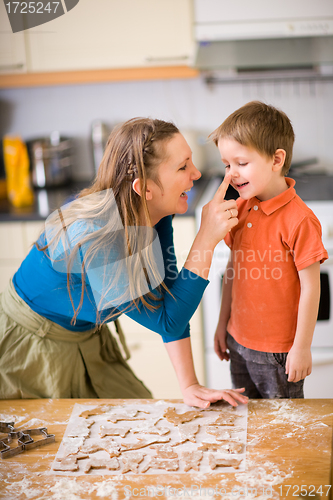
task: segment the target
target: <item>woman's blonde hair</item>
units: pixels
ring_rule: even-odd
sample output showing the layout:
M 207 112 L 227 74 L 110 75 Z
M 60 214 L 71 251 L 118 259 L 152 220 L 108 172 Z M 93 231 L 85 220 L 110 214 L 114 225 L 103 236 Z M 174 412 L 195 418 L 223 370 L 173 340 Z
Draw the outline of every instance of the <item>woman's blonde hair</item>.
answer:
M 154 288 L 153 284 L 160 284 L 167 290 L 160 272 L 161 266 L 156 265 L 153 247 L 154 236 L 145 194 L 149 178 L 159 185 L 158 167 L 166 157 L 165 144 L 180 131 L 173 123 L 147 118 L 134 118 L 113 129 L 106 144 L 105 151 L 95 179 L 91 186 L 81 191 L 75 200 L 52 214 L 48 219 L 45 231 L 47 244 L 41 248 L 36 241 L 37 249 L 45 252 L 53 261 L 55 268 L 67 273 L 67 286 L 73 309 L 72 324 L 75 324 L 78 313 L 82 307 L 86 288 L 86 269 L 102 268 L 104 263 L 103 291 L 97 304 L 97 323 L 109 321 L 118 314 L 112 312 L 101 321 L 100 310 L 114 307 L 115 302 L 109 299 L 119 284 L 120 296 L 115 304 L 126 303 L 131 298 L 129 309 L 134 304 L 138 307 L 138 300 L 151 311 L 157 307 L 147 300 L 152 295 L 150 290 Z M 79 304 L 75 305 L 72 298 L 71 289 L 72 277 L 76 272 L 82 275 L 81 295 Z M 110 254 L 115 247 L 118 254 L 116 265 L 112 267 L 111 273 L 105 271 L 109 262 Z M 139 179 L 142 196 L 137 194 L 132 187 L 134 179 Z M 126 282 L 123 271 L 131 278 Z M 130 257 L 120 260 L 119 255 Z M 141 280 L 143 271 L 145 280 Z

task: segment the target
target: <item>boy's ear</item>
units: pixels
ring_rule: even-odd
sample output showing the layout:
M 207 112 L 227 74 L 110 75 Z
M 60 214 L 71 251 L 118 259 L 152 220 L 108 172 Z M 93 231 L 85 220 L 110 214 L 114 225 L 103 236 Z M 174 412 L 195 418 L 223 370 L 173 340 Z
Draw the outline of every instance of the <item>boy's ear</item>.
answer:
M 276 171 L 281 170 L 284 164 L 286 156 L 286 151 L 283 149 L 277 149 L 274 154 L 273 163 L 273 171 Z
M 141 187 L 140 180 L 141 179 L 137 178 L 133 181 L 132 185 L 132 189 L 140 196 L 142 195 L 141 191 Z M 146 196 L 146 200 L 150 200 L 152 197 L 152 193 L 150 189 L 150 183 L 148 178 L 147 183 Z

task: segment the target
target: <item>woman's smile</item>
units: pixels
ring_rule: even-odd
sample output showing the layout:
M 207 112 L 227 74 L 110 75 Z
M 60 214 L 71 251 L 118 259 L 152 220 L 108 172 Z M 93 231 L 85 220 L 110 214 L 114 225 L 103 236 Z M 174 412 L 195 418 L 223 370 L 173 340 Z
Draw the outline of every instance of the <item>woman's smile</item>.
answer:
M 147 198 L 147 202 L 153 226 L 162 218 L 168 215 L 179 214 L 184 214 L 188 208 L 188 193 L 193 186 L 193 182 L 201 177 L 201 173 L 197 170 L 192 161 L 192 152 L 184 137 L 180 133 L 175 135 L 168 142 L 165 148 L 165 155 L 167 159 L 158 166 L 158 182 L 149 182 L 149 198 Z

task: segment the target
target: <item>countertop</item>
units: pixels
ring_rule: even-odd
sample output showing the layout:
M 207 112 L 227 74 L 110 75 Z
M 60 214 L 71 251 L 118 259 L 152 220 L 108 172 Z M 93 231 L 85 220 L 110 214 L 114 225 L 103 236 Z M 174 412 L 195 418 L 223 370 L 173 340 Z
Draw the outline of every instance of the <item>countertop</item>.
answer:
M 8 200 L 0 200 L 0 222 L 28 221 L 39 220 L 45 220 L 50 213 L 59 207 L 71 200 L 78 192 L 91 184 L 87 181 L 79 181 L 63 187 L 35 190 L 35 201 L 33 206 L 20 209 L 13 207 Z M 296 192 L 304 201 L 321 200 L 333 200 L 333 175 L 316 174 L 298 175 L 291 174 L 296 181 Z M 185 216 L 192 217 L 195 215 L 195 209 L 206 188 L 211 180 L 215 177 L 223 178 L 222 174 L 220 175 L 203 175 L 199 180 L 195 182 L 193 187 L 189 193 L 187 212 L 179 217 Z M 230 185 L 226 195 L 226 199 L 236 199 L 239 195 Z
M 8 200 L 0 199 L 0 222 L 31 221 L 45 220 L 54 210 L 73 199 L 77 193 L 91 184 L 87 181 L 81 181 L 79 182 L 73 182 L 69 185 L 57 188 L 37 189 L 34 191 L 35 199 L 34 204 L 29 207 L 19 209 L 12 206 Z M 204 177 L 196 181 L 189 194 L 188 203 L 188 209 L 185 216 L 194 216 L 195 207 L 210 179 L 209 177 Z
M 148 487 L 157 489 L 155 496 L 162 499 L 189 498 L 233 499 L 256 498 L 292 499 L 298 496 L 326 499 L 330 498 L 329 488 L 332 471 L 332 445 L 333 399 L 301 400 L 249 400 L 246 468 L 245 472 L 200 474 L 193 473 L 165 475 L 107 476 L 55 476 L 51 471 L 51 466 L 61 441 L 75 403 L 98 405 L 131 402 L 127 400 L 16 400 L 0 401 L 0 420 L 17 421 L 16 427 L 46 427 L 49 433 L 55 434 L 56 442 L 23 453 L 12 458 L 2 459 L 0 463 L 1 477 L 0 497 L 7 500 L 78 499 L 95 499 L 103 497 L 120 500 L 127 498 L 149 498 Z M 168 488 L 177 488 L 176 496 L 169 496 Z M 175 402 L 182 402 L 178 400 L 169 400 Z

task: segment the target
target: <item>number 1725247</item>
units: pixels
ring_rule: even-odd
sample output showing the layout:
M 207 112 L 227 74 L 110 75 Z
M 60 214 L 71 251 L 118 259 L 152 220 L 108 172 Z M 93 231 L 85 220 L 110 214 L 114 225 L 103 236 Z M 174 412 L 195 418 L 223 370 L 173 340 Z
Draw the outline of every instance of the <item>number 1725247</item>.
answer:
M 58 7 L 60 3 L 59 1 L 54 1 L 46 3 L 39 1 L 27 1 L 29 2 L 21 1 L 12 1 L 5 3 L 8 14 L 14 13 L 15 14 L 36 14 L 53 13 L 56 13 Z
M 311 485 L 281 485 L 277 488 L 281 497 L 286 497 L 290 496 L 299 497 L 305 496 L 303 497 L 318 497 L 318 495 L 321 497 L 327 498 L 331 489 L 331 485 L 322 485 L 318 487 Z

